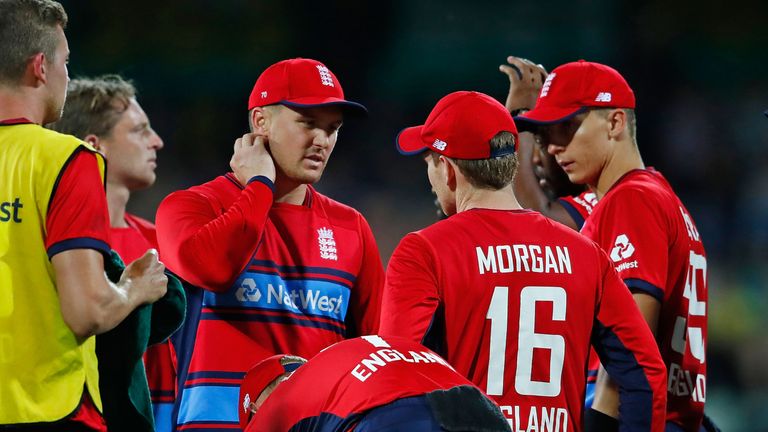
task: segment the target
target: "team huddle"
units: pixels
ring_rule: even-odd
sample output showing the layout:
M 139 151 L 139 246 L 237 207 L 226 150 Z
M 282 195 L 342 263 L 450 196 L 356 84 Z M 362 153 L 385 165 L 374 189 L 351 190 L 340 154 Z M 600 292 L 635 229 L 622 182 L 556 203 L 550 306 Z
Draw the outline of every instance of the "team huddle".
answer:
M 68 80 L 67 13 L 53 0 L 0 0 L 0 369 L 0 430 L 29 431 L 558 431 L 717 431 L 706 415 L 707 255 L 692 217 L 660 172 L 644 165 L 636 142 L 635 94 L 618 70 L 582 59 L 548 71 L 528 60 L 512 57 L 499 69 L 509 77 L 510 90 L 505 104 L 477 91 L 457 91 L 440 98 L 421 125 L 406 127 L 393 139 L 400 154 L 420 157 L 445 219 L 403 237 L 384 269 L 373 233 L 363 214 L 315 190 L 345 122 L 368 114 L 364 105 L 347 99 L 337 76 L 318 60 L 295 58 L 277 62 L 259 74 L 244 110 L 251 130 L 235 140 L 228 174 L 166 196 L 157 210 L 156 225 L 125 211 L 131 192 L 152 186 L 161 139 L 153 130 L 131 83 L 116 75 Z

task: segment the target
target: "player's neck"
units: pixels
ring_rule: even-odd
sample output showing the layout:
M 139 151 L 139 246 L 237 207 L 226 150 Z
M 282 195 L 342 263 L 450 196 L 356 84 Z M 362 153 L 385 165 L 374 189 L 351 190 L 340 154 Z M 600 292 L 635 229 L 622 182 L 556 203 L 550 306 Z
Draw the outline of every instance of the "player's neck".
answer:
M 114 228 L 123 228 L 128 227 L 125 217 L 127 203 L 130 197 L 130 190 L 124 185 L 108 182 L 106 190 L 107 201 L 110 218 L 110 226 Z
M 457 213 L 475 208 L 479 208 L 499 210 L 518 210 L 522 208 L 514 195 L 512 186 L 511 184 L 501 189 L 494 190 L 475 188 L 470 186 L 458 187 L 456 191 L 456 205 Z
M 295 182 L 285 178 L 283 178 L 278 174 L 275 184 L 275 189 L 274 202 L 298 205 L 303 204 L 306 196 L 308 186 L 305 184 Z
M 611 154 L 611 157 L 602 171 L 595 185 L 591 185 L 596 194 L 598 199 L 601 199 L 622 176 L 631 171 L 637 169 L 644 169 L 645 167 L 636 145 L 633 142 L 629 141 L 616 146 L 616 150 Z
M 43 104 L 37 98 L 25 91 L 7 87 L 0 86 L 0 120 L 24 118 L 34 123 L 42 125 L 45 117 L 45 110 Z

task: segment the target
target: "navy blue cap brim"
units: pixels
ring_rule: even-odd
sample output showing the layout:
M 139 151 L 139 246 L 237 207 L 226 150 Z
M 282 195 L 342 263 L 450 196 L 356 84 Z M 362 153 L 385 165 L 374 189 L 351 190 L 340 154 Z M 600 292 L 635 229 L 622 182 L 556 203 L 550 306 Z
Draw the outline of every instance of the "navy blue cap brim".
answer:
M 530 132 L 535 131 L 537 127 L 561 123 L 587 111 L 588 107 L 582 107 L 572 113 L 560 118 L 553 120 L 545 121 L 532 119 L 521 115 L 513 117 L 516 125 L 519 131 Z
M 356 102 L 348 101 L 336 101 L 313 104 L 304 104 L 282 100 L 277 103 L 292 108 L 310 108 L 332 106 L 339 106 L 344 110 L 346 114 L 352 114 L 360 116 L 367 116 L 368 112 L 366 107 Z
M 428 146 L 423 143 L 421 139 L 421 130 L 424 126 L 420 125 L 417 126 L 406 128 L 400 131 L 396 137 L 395 142 L 396 148 L 400 154 L 408 156 L 421 154 L 427 150 Z

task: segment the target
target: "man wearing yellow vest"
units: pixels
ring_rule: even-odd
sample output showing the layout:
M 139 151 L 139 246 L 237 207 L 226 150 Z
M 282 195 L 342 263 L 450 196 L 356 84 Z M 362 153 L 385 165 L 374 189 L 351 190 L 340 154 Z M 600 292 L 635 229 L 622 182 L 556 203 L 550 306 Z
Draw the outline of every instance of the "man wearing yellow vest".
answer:
M 165 294 L 167 279 L 153 249 L 129 265 L 118 283 L 110 283 L 104 274 L 104 259 L 109 253 L 109 217 L 104 189 L 105 161 L 92 147 L 73 137 L 44 129 L 41 125 L 59 119 L 64 103 L 68 80 L 67 64 L 69 52 L 64 30 L 68 17 L 60 4 L 50 0 L 0 0 L 0 430 L 79 431 L 106 431 L 101 410 L 94 336 L 112 329 L 138 306 L 155 301 Z

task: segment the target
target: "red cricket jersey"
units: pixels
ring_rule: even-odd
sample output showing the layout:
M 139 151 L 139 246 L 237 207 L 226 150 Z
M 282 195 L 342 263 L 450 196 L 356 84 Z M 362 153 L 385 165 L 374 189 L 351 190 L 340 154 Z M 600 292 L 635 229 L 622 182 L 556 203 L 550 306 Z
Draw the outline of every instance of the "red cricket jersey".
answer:
M 229 174 L 190 189 L 173 193 L 160 204 L 157 216 L 158 237 L 164 261 L 171 270 L 187 281 L 202 287 L 187 292 L 188 304 L 187 318 L 181 331 L 175 335 L 181 385 L 177 421 L 180 430 L 223 430 L 238 426 L 237 400 L 239 384 L 246 370 L 257 361 L 274 354 L 289 353 L 309 358 L 325 347 L 349 337 L 377 333 L 383 277 L 383 270 L 376 244 L 369 226 L 360 213 L 317 192 L 310 186 L 303 206 L 273 202 L 272 182 L 263 177 L 243 188 L 233 175 Z
M 596 244 L 578 233 L 535 212 L 524 210 L 510 211 L 472 208 L 405 237 L 395 251 L 389 263 L 382 307 L 381 335 L 402 335 L 434 349 L 497 402 L 515 430 L 527 430 L 547 423 L 554 430 L 581 431 L 587 361 L 591 340 L 596 346 L 603 362 L 622 387 L 621 416 L 627 430 L 664 430 L 665 374 L 657 347 L 637 308 L 625 306 L 634 303 L 630 293 L 618 277 L 606 255 Z
M 170 340 L 148 347 L 144 355 L 144 361 L 153 409 L 156 431 L 161 432 L 172 431 L 172 412 L 176 394 L 176 357 Z M 127 264 L 141 257 L 148 249 L 153 248 L 157 249 L 156 233 L 154 224 L 140 217 L 126 213 L 125 220 L 129 226 L 122 228 L 111 227 L 111 233 L 112 247 Z
M 289 378 L 278 386 L 252 418 L 245 432 L 286 432 L 290 430 L 340 430 L 346 425 L 353 425 L 368 411 L 402 398 L 423 395 L 436 390 L 444 390 L 463 385 L 472 386 L 470 382 L 455 371 L 438 355 L 419 344 L 403 338 L 394 337 L 365 336 L 337 343 L 320 352 L 308 362 L 297 369 Z
M 595 193 L 590 190 L 586 190 L 577 196 L 566 196 L 558 198 L 558 201 L 569 214 L 579 229 L 583 227 L 585 220 L 588 218 L 597 202 L 597 197 Z
M 94 249 L 107 256 L 109 255 L 109 216 L 103 182 L 96 161 L 97 156 L 88 151 L 78 150 L 63 169 L 51 199 L 46 220 L 46 233 L 45 244 L 50 258 L 57 253 L 73 249 Z
M 707 302 L 708 296 L 706 254 L 698 231 L 690 215 L 663 176 L 653 169 L 631 171 L 621 178 L 601 199 L 581 232 L 594 240 L 609 254 L 620 276 L 632 291 L 651 295 L 661 303 L 661 311 L 657 327 L 656 338 L 669 375 L 667 386 L 667 419 L 682 426 L 687 430 L 697 430 L 702 420 L 706 393 L 706 372 L 705 351 L 707 332 Z

